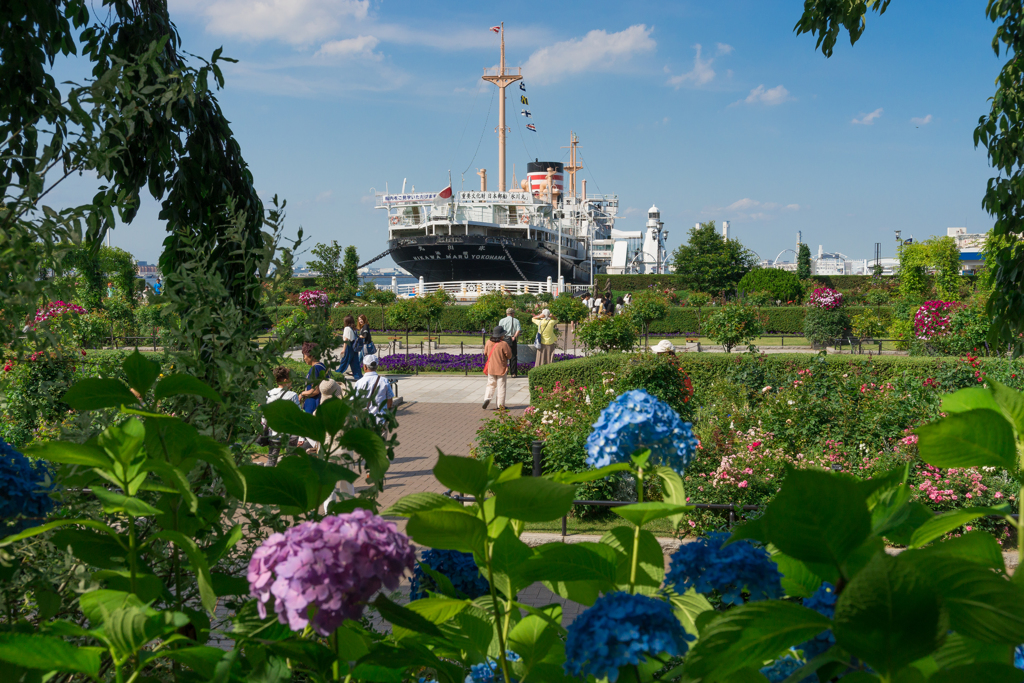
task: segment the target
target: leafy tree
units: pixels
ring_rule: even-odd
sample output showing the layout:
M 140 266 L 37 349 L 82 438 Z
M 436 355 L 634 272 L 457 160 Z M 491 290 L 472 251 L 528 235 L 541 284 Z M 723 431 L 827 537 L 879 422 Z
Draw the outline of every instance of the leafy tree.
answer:
M 342 248 L 335 240 L 329 244 L 317 243 L 310 251 L 317 258 L 307 262 L 307 267 L 319 273 L 316 282 L 318 288 L 330 294 L 336 295 L 344 288 L 347 283 L 346 275 L 341 264 L 342 254 Z
M 404 329 L 406 334 L 406 343 L 407 355 L 409 352 L 409 333 L 411 329 L 422 324 L 425 318 L 425 313 L 421 299 L 413 297 L 398 300 L 388 308 L 386 316 L 387 327 L 394 329 Z
M 369 303 L 379 306 L 381 310 L 382 325 L 386 319 L 386 309 L 395 302 L 397 298 L 397 294 L 392 290 L 378 288 L 372 281 L 367 280 L 362 289 L 364 299 Z
M 883 267 L 880 263 L 876 263 L 872 269 L 872 277 L 877 278 L 881 278 L 884 271 Z
M 359 259 L 355 245 L 350 245 L 345 247 L 341 275 L 345 288 L 349 290 L 354 294 L 359 289 L 359 277 L 358 273 Z
M 944 300 L 953 301 L 959 298 L 960 285 L 962 280 L 960 273 L 961 268 L 960 255 L 955 238 L 948 236 L 930 238 L 923 243 L 927 249 L 930 266 L 936 269 L 935 287 L 938 295 Z
M 743 276 L 739 283 L 738 288 L 748 294 L 762 292 L 769 294 L 773 300 L 778 300 L 784 303 L 801 300 L 802 290 L 798 276 L 791 272 L 773 268 L 755 268 Z
M 994 287 L 985 309 L 993 321 L 988 335 L 991 342 L 1001 341 L 1011 347 L 1015 356 L 1024 355 L 1024 249 L 1014 248 L 1024 242 L 1024 214 L 1018 209 L 1024 202 L 1024 157 L 1019 152 L 1024 142 L 1024 69 L 1018 57 L 1024 50 L 1024 22 L 1019 21 L 1024 9 L 1023 0 L 989 0 L 985 11 L 987 18 L 997 25 L 992 47 L 997 57 L 1005 52 L 1006 60 L 996 81 L 997 87 L 988 114 L 982 116 L 974 133 L 974 144 L 985 146 L 989 160 L 997 173 L 988 182 L 982 205 L 995 219 L 991 235 L 1007 239 L 1007 247 L 994 251 L 989 266 Z M 840 33 L 846 27 L 852 46 L 861 36 L 865 27 L 864 19 L 869 9 L 882 15 L 889 4 L 889 0 L 859 0 L 855 2 L 806 2 L 803 13 L 795 28 L 797 34 L 810 33 L 816 37 L 816 45 L 826 57 L 831 57 Z
M 637 329 L 631 317 L 626 315 L 610 316 L 602 315 L 585 320 L 577 325 L 576 336 L 585 349 L 607 352 L 614 350 L 629 351 L 637 344 Z
M 668 311 L 668 300 L 660 293 L 650 289 L 637 292 L 627 310 L 628 315 L 632 318 L 638 329 L 643 335 L 645 347 L 648 341 L 650 324 L 655 321 L 664 319 Z
M 434 292 L 419 298 L 422 307 L 423 317 L 427 327 L 427 336 L 429 341 L 431 329 L 431 323 L 437 322 L 439 331 L 440 324 L 439 320 L 446 307 L 452 304 L 455 299 L 444 289 L 439 289 Z
M 800 243 L 797 258 L 797 278 L 801 280 L 807 279 L 811 277 L 811 253 L 808 245 L 804 243 Z
M 764 333 L 764 323 L 760 315 L 752 308 L 737 304 L 727 304 L 710 315 L 705 325 L 705 334 L 713 341 L 722 345 L 726 352 L 731 352 L 732 348 L 740 345 L 747 344 Z
M 568 327 L 570 323 L 578 323 L 586 319 L 590 312 L 580 299 L 567 292 L 563 292 L 562 294 L 552 300 L 548 306 L 548 308 L 556 321 L 565 324 L 565 339 L 567 344 L 568 334 Z
M 686 301 L 691 305 L 697 308 L 697 316 L 698 330 L 695 331 L 699 334 L 701 333 L 701 316 L 702 308 L 710 303 L 711 299 L 710 295 L 700 292 L 692 292 Z
M 913 243 L 911 244 L 901 244 L 899 248 L 899 289 L 901 296 L 907 299 L 917 298 L 923 296 L 927 289 L 927 282 L 925 276 L 925 270 L 930 262 L 927 246 L 923 243 Z
M 514 299 L 500 290 L 483 294 L 469 307 L 467 313 L 471 321 L 487 333 L 502 318 L 506 315 L 505 311 L 509 308 L 514 308 Z
M 707 292 L 732 292 L 744 275 L 756 265 L 758 259 L 736 239 L 725 240 L 717 233 L 714 220 L 690 229 L 688 245 L 679 246 L 674 255 L 675 273 L 683 284 L 692 289 Z

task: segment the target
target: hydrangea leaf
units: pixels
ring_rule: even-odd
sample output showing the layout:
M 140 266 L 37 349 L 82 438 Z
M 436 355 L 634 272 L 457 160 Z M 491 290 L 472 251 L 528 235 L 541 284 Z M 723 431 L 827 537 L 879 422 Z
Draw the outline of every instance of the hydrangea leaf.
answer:
M 920 456 L 927 463 L 943 468 L 958 467 L 991 466 L 1011 470 L 1016 467 L 1016 452 L 1013 428 L 1002 413 L 991 409 L 976 409 L 965 412 L 952 414 L 938 421 L 919 427 L 916 431 Z
M 638 560 L 636 582 L 638 591 L 646 593 L 655 591 L 660 586 L 665 575 L 665 564 L 664 553 L 660 544 L 650 531 L 639 529 Z M 603 535 L 601 542 L 617 551 L 618 562 L 617 566 L 616 583 L 620 589 L 628 588 L 632 563 L 634 540 L 634 529 L 622 526 L 610 530 Z
M 9 633 L 0 633 L 0 660 L 14 665 L 36 670 L 81 673 L 98 680 L 101 657 L 106 649 L 94 647 L 77 647 L 58 637 L 35 634 Z
M 764 661 L 770 660 L 788 648 L 813 637 L 830 626 L 830 620 L 812 610 L 795 603 L 780 601 L 760 601 L 742 605 L 719 614 L 703 628 L 700 639 L 688 653 L 685 668 L 686 675 L 693 679 L 716 680 L 747 667 L 760 667 Z
M 942 397 L 941 402 L 941 411 L 947 413 L 960 413 L 978 409 L 988 409 L 996 411 L 1000 410 L 999 405 L 994 397 L 992 392 L 982 387 L 968 387 Z
M 951 633 L 947 638 L 944 644 L 927 659 L 932 660 L 935 669 L 947 669 L 979 661 L 1000 662 L 1012 661 L 1014 646 L 1010 645 L 983 643 L 958 633 Z
M 535 478 L 531 477 L 512 480 L 495 486 L 495 511 L 498 515 L 527 522 L 542 522 L 554 520 L 568 514 L 575 498 L 576 486 L 561 484 L 547 478 Z
M 391 601 L 386 595 L 380 593 L 372 603 L 384 619 L 393 625 L 412 631 L 439 638 L 443 638 L 443 634 L 434 623 L 415 611 Z
M 1024 679 L 1024 672 L 1009 664 L 992 662 L 978 662 L 956 667 L 938 672 L 928 679 L 929 683 L 1021 683 Z
M 556 581 L 595 581 L 600 590 L 609 590 L 616 581 L 617 564 L 616 566 L 617 553 L 607 545 L 588 543 L 573 544 L 551 543 L 536 548 L 534 555 L 524 562 L 519 571 L 524 581 L 528 583 L 545 580 Z
M 948 539 L 921 549 L 917 552 L 927 556 L 938 555 L 956 557 L 972 561 L 1002 572 L 1006 569 L 1001 546 L 989 532 L 982 530 L 973 530 L 961 536 Z
M 776 564 L 782 576 L 781 585 L 787 596 L 806 598 L 812 596 L 824 580 L 812 571 L 808 565 L 781 552 L 777 552 L 772 555 L 772 559 Z
M 762 519 L 765 538 L 788 555 L 805 562 L 831 564 L 839 568 L 847 557 L 862 544 L 871 532 L 871 521 L 863 492 L 855 479 L 811 470 L 788 469 L 782 489 L 771 503 Z
M 100 502 L 104 511 L 109 514 L 118 513 L 123 513 L 133 517 L 140 517 L 155 516 L 160 514 L 160 510 L 140 499 L 114 492 L 99 486 L 91 486 L 90 489 Z
M 909 546 L 913 548 L 919 548 L 943 536 L 947 533 L 978 518 L 990 515 L 1008 515 L 1011 511 L 1007 505 L 999 507 L 973 507 L 950 511 L 933 517 L 916 529 L 910 539 Z
M 878 553 L 865 568 L 852 578 L 841 594 L 836 605 L 833 630 L 838 645 L 869 664 L 874 670 L 889 677 L 912 662 L 929 654 L 940 646 L 949 627 L 939 594 L 932 589 L 907 558 L 891 557 L 884 553 Z
M 612 508 L 613 512 L 636 526 L 641 527 L 654 520 L 676 516 L 680 517 L 688 511 L 693 511 L 693 507 L 660 502 L 646 502 Z
M 333 435 L 338 434 L 343 430 L 347 418 L 352 408 L 351 402 L 346 400 L 331 400 L 324 401 L 317 407 L 315 417 L 320 420 L 324 427 L 326 434 Z
M 579 473 L 560 472 L 553 475 L 553 479 L 559 483 L 568 484 L 584 483 L 604 478 L 617 472 L 628 471 L 632 469 L 630 463 L 615 463 L 613 464 Z
M 185 458 L 196 458 L 214 466 L 227 485 L 233 487 L 237 493 L 232 494 L 245 501 L 247 493 L 247 483 L 235 462 L 234 457 L 227 447 L 209 436 L 205 435 L 199 435 L 193 440 L 184 453 Z
M 316 417 L 304 411 L 291 401 L 274 401 L 261 408 L 270 428 L 278 433 L 298 436 L 314 440 L 322 443 L 326 433 L 322 422 Z
M 464 552 L 475 552 L 482 549 L 487 535 L 487 527 L 482 521 L 470 513 L 457 510 L 433 510 L 414 513 L 409 519 L 405 532 L 419 544 L 438 549 L 457 550 Z
M 136 349 L 132 354 L 128 356 L 122 364 L 129 386 L 144 395 L 158 378 L 160 369 L 159 363 L 144 356 Z
M 525 578 L 522 572 L 526 562 L 533 555 L 533 551 L 521 540 L 511 528 L 507 527 L 496 537 L 491 548 L 491 563 L 493 568 L 495 585 L 502 593 L 511 598 L 521 589 L 529 585 L 531 581 Z M 479 566 L 487 566 L 485 561 L 482 557 L 478 561 Z
M 942 597 L 945 608 L 948 612 L 950 627 L 958 633 L 985 643 L 1014 645 L 1024 642 L 1024 615 L 1019 608 L 1024 602 L 1024 590 L 1004 576 L 993 572 L 983 564 L 959 557 L 909 551 L 902 560 L 914 566 L 925 584 Z
M 94 520 L 78 519 L 71 519 L 69 520 L 58 520 L 27 529 L 19 533 L 7 537 L 0 540 L 0 548 L 4 547 L 18 541 L 47 532 L 55 528 L 66 526 L 83 526 L 99 530 L 104 532 L 120 543 L 121 538 L 117 532 L 109 526 L 100 522 Z
M 219 403 L 223 401 L 220 395 L 208 385 L 194 376 L 186 374 L 172 374 L 164 377 L 156 386 L 154 393 L 155 399 L 160 400 L 177 395 L 195 395 Z M 294 405 L 289 400 L 289 404 Z
M 1019 436 L 1024 437 L 1024 394 L 1014 390 L 990 378 L 986 378 L 995 401 L 1014 426 Z
M 522 658 L 525 675 L 538 663 L 545 658 L 553 643 L 557 638 L 556 632 L 549 622 L 535 615 L 528 615 L 519 622 L 508 634 L 508 647 Z
M 82 411 L 109 408 L 118 408 L 123 405 L 130 406 L 136 405 L 140 402 L 124 383 L 119 380 L 93 377 L 80 380 L 65 393 L 61 400 L 73 409 Z
M 484 494 L 490 481 L 487 466 L 484 462 L 468 457 L 444 455 L 438 448 L 438 461 L 434 468 L 433 472 L 438 481 L 451 490 L 479 497 Z
M 206 611 L 212 615 L 215 611 L 217 600 L 213 587 L 208 563 L 205 556 L 194 540 L 177 531 L 164 530 L 154 534 L 151 538 L 160 538 L 171 542 L 183 551 L 188 559 L 197 580 L 201 602 Z
M 345 431 L 337 440 L 337 444 L 362 456 L 370 473 L 371 480 L 375 482 L 382 481 L 390 465 L 387 455 L 387 448 L 380 436 L 372 430 L 364 428 L 354 428 Z
M 112 465 L 112 461 L 105 451 L 92 445 L 61 441 L 48 441 L 41 443 L 35 443 L 25 448 L 25 452 L 33 456 L 50 462 L 101 468 L 108 468 Z
M 413 601 L 408 604 L 408 609 L 420 615 L 433 624 L 442 624 L 447 622 L 463 611 L 470 603 L 466 600 L 462 600 L 445 597 L 429 597 Z
M 252 465 L 243 466 L 238 469 L 248 485 L 245 499 L 248 503 L 278 505 L 295 509 L 305 513 L 308 500 L 306 488 L 307 483 L 301 473 L 292 473 L 286 466 L 283 470 L 280 466 L 292 459 L 298 460 L 302 456 L 289 456 L 281 460 L 277 468 L 269 468 Z M 236 493 L 232 486 L 228 491 L 242 499 L 240 490 Z
M 714 609 L 706 597 L 691 589 L 682 594 L 675 591 L 669 591 L 669 597 L 675 613 L 687 632 L 696 635 L 700 632 L 697 627 L 697 619 L 703 614 Z
M 166 658 L 185 665 L 203 677 L 209 680 L 216 680 L 217 665 L 222 661 L 227 653 L 222 649 L 209 646 L 193 646 L 160 653 L 160 658 Z
M 662 481 L 665 502 L 677 505 L 685 505 L 687 501 L 683 479 L 677 472 L 667 467 L 657 467 L 656 472 Z M 676 514 L 669 517 L 673 524 L 674 528 L 678 528 L 685 516 L 684 514 Z
M 462 504 L 447 496 L 431 492 L 419 492 L 405 496 L 380 514 L 384 516 L 409 516 L 417 512 L 439 509 L 462 509 Z

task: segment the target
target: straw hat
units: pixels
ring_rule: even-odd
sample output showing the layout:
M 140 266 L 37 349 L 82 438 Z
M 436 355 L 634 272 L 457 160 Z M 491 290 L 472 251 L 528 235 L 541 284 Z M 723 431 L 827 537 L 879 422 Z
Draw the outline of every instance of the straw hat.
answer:
M 674 352 L 676 348 L 669 340 L 663 339 L 656 345 L 651 347 L 652 352 L 659 353 Z
M 320 382 L 319 387 L 322 399 L 333 397 L 341 397 L 343 393 L 343 388 L 338 382 L 333 379 L 328 378 Z

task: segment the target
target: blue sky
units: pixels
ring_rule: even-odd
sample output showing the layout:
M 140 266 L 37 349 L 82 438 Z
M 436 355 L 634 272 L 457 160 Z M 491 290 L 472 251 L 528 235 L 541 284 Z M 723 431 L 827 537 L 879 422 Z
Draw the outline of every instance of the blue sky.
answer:
M 509 102 L 508 158 L 520 177 L 529 159 L 562 160 L 571 129 L 579 135 L 588 190 L 620 195 L 620 229 L 637 229 L 652 202 L 660 206 L 672 249 L 685 241 L 686 230 L 699 220 L 731 220 L 733 234 L 764 258 L 793 247 L 799 229 L 807 243 L 858 258 L 872 257 L 876 240 L 892 256 L 894 228 L 920 239 L 958 225 L 985 232 L 992 222 L 979 206 L 990 171 L 983 151 L 973 148 L 972 131 L 988 105 L 1000 64 L 990 48 L 993 26 L 984 19 L 984 2 L 894 0 L 884 16 L 869 15 L 866 35 L 851 49 L 845 35 L 831 60 L 814 50 L 813 38 L 792 33 L 803 3 L 798 0 L 724 0 L 713 2 L 602 2 L 434 3 L 369 0 L 169 0 L 187 51 L 207 55 L 220 46 L 239 63 L 225 68 L 227 83 L 219 97 L 265 200 L 276 194 L 288 200 L 289 228 L 303 227 L 309 243 L 333 240 L 356 245 L 363 260 L 386 249 L 386 220 L 373 206 L 371 189 L 400 188 L 404 177 L 419 191 L 441 190 L 451 169 L 455 187 L 478 188 L 477 168 L 487 168 L 492 190 L 497 182 L 497 99 L 479 75 L 498 61 L 498 37 L 487 29 L 504 19 L 509 65 L 522 67 L 537 134 L 526 131 L 517 96 Z M 133 224 L 117 228 L 112 241 L 148 261 L 156 261 L 164 231 L 151 201 Z M 61 190 L 68 200 L 86 188 Z

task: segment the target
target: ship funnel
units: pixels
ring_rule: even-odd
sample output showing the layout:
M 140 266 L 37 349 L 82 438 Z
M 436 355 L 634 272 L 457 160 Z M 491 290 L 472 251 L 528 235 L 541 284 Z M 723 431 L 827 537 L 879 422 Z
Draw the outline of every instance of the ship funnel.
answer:
M 556 195 L 563 190 L 564 168 L 564 164 L 557 162 L 541 162 L 536 160 L 533 162 L 529 162 L 527 168 L 527 177 L 529 181 L 530 191 L 535 194 L 548 191 L 546 186 L 542 188 L 547 179 L 547 172 L 548 168 L 552 168 L 554 172 L 552 178 L 553 189 L 557 189 Z

